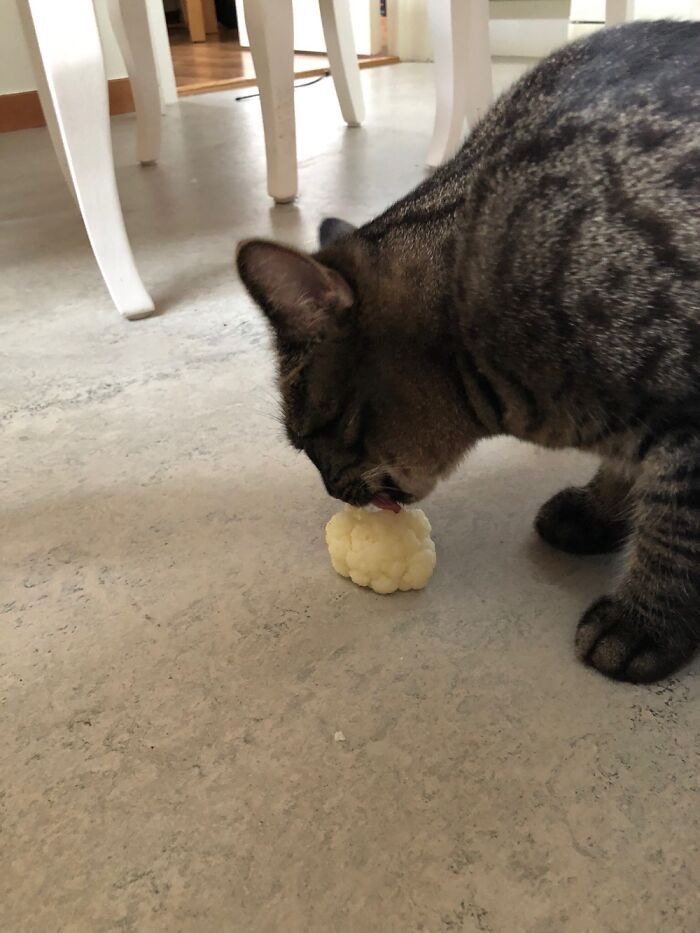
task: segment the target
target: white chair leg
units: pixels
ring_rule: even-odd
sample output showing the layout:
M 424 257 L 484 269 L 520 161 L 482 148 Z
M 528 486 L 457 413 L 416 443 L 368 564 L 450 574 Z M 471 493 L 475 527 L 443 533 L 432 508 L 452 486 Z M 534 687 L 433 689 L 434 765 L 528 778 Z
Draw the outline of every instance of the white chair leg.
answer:
M 19 2 L 18 7 L 24 35 L 32 64 L 37 87 L 37 91 L 51 141 L 60 167 L 70 191 L 75 199 L 75 194 L 73 183 L 51 97 L 42 60 L 31 17 L 26 3 Z
M 605 5 L 605 22 L 606 26 L 621 24 L 634 18 L 634 0 L 606 0 Z
M 433 47 L 436 96 L 435 124 L 427 158 L 428 165 L 437 166 L 453 155 L 461 142 L 465 117 L 471 126 L 488 108 L 493 98 L 490 52 L 488 0 L 429 0 L 428 11 Z
M 161 132 L 161 105 L 157 71 L 151 40 L 147 9 L 144 0 L 108 0 L 108 9 L 113 28 L 125 62 L 134 98 L 137 122 L 137 157 L 143 165 L 155 164 L 160 154 Z
M 176 82 L 169 41 L 163 0 L 146 0 L 153 49 L 157 67 L 160 91 L 163 105 L 176 103 L 178 99 Z
M 268 193 L 279 203 L 291 202 L 297 194 L 297 161 L 294 104 L 294 50 L 292 0 L 280 0 L 272 4 L 267 0 L 243 0 L 250 45 L 260 96 L 266 148 Z
M 42 61 L 49 93 L 69 172 L 91 245 L 110 294 L 119 311 L 129 319 L 147 316 L 154 310 L 154 306 L 139 277 L 126 234 L 116 184 L 111 144 L 107 90 L 101 46 L 92 0 L 65 0 L 61 4 L 51 0 L 20 0 L 20 4 L 26 4 Z
M 358 62 L 352 29 L 352 23 L 348 0 L 319 0 L 320 11 L 331 72 L 342 114 L 346 123 L 351 126 L 359 126 L 364 119 L 365 113 Z

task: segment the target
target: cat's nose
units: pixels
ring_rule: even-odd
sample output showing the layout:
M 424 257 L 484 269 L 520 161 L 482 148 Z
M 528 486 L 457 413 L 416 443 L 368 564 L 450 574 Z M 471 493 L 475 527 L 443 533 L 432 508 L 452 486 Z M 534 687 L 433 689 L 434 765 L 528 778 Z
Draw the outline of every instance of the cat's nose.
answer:
M 381 481 L 381 487 L 377 494 L 387 496 L 397 503 L 405 504 L 409 504 L 415 501 L 415 497 L 401 488 L 389 474 L 384 474 Z
M 369 504 L 373 497 L 373 493 L 364 481 L 359 479 L 348 482 L 334 482 L 323 477 L 325 487 L 329 495 L 346 503 L 357 507 L 361 507 Z

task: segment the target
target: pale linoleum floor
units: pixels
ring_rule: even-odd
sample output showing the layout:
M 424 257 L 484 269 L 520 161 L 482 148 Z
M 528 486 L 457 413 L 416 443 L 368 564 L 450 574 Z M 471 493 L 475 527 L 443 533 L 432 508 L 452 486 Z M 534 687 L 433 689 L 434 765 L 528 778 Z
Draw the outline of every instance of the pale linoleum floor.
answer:
M 283 933 L 490 931 L 494 933 L 690 933 L 700 928 L 699 663 L 658 686 L 615 685 L 576 663 L 571 649 L 576 618 L 615 578 L 615 562 L 556 555 L 537 542 L 530 527 L 537 506 L 559 487 L 588 478 L 593 462 L 574 454 L 549 454 L 504 439 L 486 444 L 427 503 L 440 559 L 427 591 L 384 598 L 358 589 L 333 574 L 324 548 L 323 525 L 334 510 L 311 466 L 285 446 L 276 418 L 272 363 L 265 327 L 232 275 L 235 240 L 256 233 L 311 245 L 324 214 L 365 220 L 419 180 L 433 118 L 430 67 L 405 65 L 363 73 L 369 116 L 363 129 L 344 129 L 329 81 L 297 92 L 302 198 L 293 206 L 273 208 L 266 195 L 258 102 L 235 103 L 231 93 L 188 99 L 167 114 L 160 165 L 144 170 L 133 164 L 133 117 L 113 120 L 119 182 L 129 231 L 144 278 L 164 314 L 128 324 L 111 307 L 43 129 L 0 137 L 0 331 L 2 423 L 0 454 L 0 927 L 6 931 L 279 931 Z

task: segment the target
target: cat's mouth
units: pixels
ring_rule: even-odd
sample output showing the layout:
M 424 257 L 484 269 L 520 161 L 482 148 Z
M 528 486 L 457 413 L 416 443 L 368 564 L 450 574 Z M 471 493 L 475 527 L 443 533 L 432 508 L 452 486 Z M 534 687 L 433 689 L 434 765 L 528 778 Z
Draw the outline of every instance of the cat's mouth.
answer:
M 371 501 L 372 505 L 379 509 L 396 513 L 400 512 L 403 505 L 407 505 L 415 502 L 415 497 L 401 489 L 393 483 L 387 483 L 384 489 L 374 495 Z
M 381 493 L 374 496 L 370 503 L 378 509 L 399 513 L 401 510 L 401 504 L 388 493 Z
M 373 490 L 364 480 L 347 485 L 343 490 L 334 489 L 326 481 L 326 488 L 330 495 L 356 507 L 372 506 L 378 509 L 395 513 L 399 513 L 403 505 L 408 505 L 416 502 L 416 496 L 399 487 L 387 473 L 383 478 L 383 482 L 377 483 Z

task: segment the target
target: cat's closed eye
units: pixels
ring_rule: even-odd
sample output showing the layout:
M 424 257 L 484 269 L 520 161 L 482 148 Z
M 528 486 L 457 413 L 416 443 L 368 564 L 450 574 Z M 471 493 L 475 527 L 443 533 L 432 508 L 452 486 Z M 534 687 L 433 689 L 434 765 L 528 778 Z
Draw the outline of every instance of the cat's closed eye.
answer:
M 351 410 L 346 423 L 343 429 L 342 438 L 344 444 L 348 447 L 357 448 L 364 445 L 364 436 L 366 432 L 369 419 L 369 406 L 366 402 L 356 406 Z
M 286 429 L 288 438 L 294 447 L 299 450 L 304 450 L 308 444 L 321 437 L 330 435 L 338 429 L 342 421 L 344 412 L 340 411 L 336 413 L 323 415 L 312 420 L 301 426 L 293 428 L 288 423 Z

